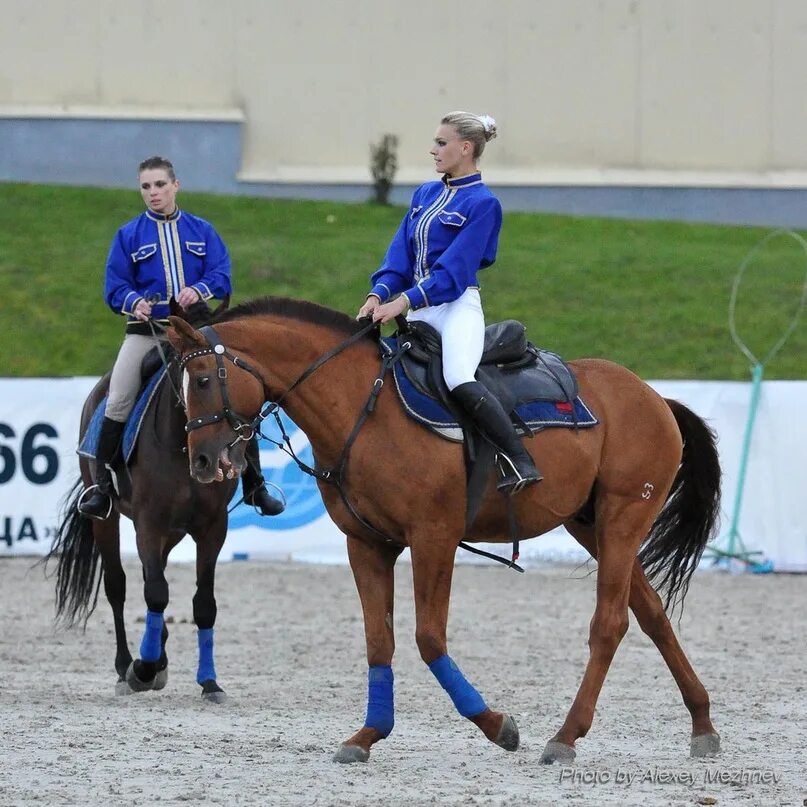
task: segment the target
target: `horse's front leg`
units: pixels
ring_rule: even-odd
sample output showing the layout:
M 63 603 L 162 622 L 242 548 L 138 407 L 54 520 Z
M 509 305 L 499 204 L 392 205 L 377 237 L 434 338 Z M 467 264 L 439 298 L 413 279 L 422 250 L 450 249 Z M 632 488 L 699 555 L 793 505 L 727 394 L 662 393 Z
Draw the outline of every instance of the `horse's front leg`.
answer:
M 371 746 L 388 736 L 392 730 L 394 722 L 393 677 L 391 665 L 395 647 L 393 621 L 394 565 L 402 549 L 379 543 L 368 543 L 348 534 L 347 541 L 348 555 L 363 610 L 368 664 L 368 703 L 364 726 L 340 746 L 333 759 L 341 763 L 364 762 L 368 760 Z
M 202 689 L 202 698 L 212 703 L 224 703 L 226 699 L 225 691 L 218 685 L 214 661 L 214 627 L 217 614 L 217 608 L 214 591 L 215 570 L 218 557 L 226 536 L 227 528 L 227 514 L 225 510 L 212 521 L 208 523 L 203 531 L 192 533 L 197 547 L 196 569 L 197 573 L 197 589 L 193 599 L 193 608 L 194 620 L 196 624 L 199 654 L 196 680 Z
M 163 689 L 167 682 L 167 668 L 168 660 L 165 648 L 168 637 L 168 632 L 163 615 L 169 600 L 169 588 L 164 572 L 165 566 L 159 533 L 154 530 L 146 530 L 137 525 L 137 545 L 143 568 L 144 584 L 144 596 L 147 607 L 144 632 L 140 647 L 140 657 L 131 664 L 126 675 L 126 680 L 132 690 L 137 692 Z
M 416 613 L 416 640 L 421 657 L 449 695 L 460 714 L 478 726 L 489 740 L 509 751 L 517 750 L 519 743 L 519 732 L 512 716 L 489 709 L 479 692 L 468 682 L 456 663 L 447 653 L 446 628 L 456 546 L 443 541 L 434 533 L 413 541 L 411 547 Z

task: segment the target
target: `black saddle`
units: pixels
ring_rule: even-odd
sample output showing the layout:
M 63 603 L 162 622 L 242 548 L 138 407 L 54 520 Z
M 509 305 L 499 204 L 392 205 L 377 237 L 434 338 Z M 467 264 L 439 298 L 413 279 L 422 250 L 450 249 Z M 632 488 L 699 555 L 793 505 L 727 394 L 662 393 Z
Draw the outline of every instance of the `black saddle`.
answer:
M 515 320 L 506 320 L 487 326 L 482 358 L 475 378 L 499 399 L 506 412 L 512 413 L 516 406 L 531 401 L 573 402 L 578 395 L 578 384 L 573 372 L 557 354 L 537 348 L 527 340 L 525 325 Z M 423 393 L 437 400 L 455 414 L 457 408 L 445 384 L 442 371 L 442 345 L 440 335 L 433 327 L 422 321 L 399 321 L 398 345 L 409 342 L 411 346 L 402 357 L 402 366 L 410 382 Z M 518 417 L 515 424 L 524 428 Z

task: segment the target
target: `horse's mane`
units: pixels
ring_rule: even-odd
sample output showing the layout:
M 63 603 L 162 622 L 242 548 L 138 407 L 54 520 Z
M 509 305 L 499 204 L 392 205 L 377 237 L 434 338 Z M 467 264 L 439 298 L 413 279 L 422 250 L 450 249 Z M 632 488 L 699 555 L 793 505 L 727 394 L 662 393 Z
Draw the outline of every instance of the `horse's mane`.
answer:
M 229 321 L 263 315 L 273 315 L 302 321 L 331 328 L 347 335 L 354 335 L 365 325 L 342 312 L 308 301 L 289 298 L 267 296 L 247 301 L 227 310 L 214 318 L 216 323 Z M 374 332 L 370 331 L 367 338 L 374 339 Z

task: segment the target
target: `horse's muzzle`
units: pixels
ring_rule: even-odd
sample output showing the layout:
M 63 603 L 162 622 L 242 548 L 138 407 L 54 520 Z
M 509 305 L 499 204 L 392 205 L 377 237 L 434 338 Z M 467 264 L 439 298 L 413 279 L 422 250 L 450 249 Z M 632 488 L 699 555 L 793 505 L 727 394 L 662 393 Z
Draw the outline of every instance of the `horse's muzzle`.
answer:
M 231 453 L 229 445 L 215 455 L 208 450 L 199 450 L 191 453 L 190 464 L 190 471 L 193 478 L 199 482 L 206 483 L 239 477 L 244 468 L 246 463 L 243 451 L 236 450 Z

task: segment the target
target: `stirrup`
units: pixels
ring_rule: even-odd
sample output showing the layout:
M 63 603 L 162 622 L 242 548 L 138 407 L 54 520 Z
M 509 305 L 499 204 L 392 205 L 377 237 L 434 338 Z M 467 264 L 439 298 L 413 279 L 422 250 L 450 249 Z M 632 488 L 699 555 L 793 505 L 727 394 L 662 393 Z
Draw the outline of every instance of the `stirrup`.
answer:
M 497 462 L 502 477 L 496 488 L 503 494 L 511 497 L 516 495 L 530 485 L 541 481 L 544 478 L 536 468 L 537 478 L 525 478 L 519 471 L 510 457 L 503 453 L 498 453 Z M 511 482 L 507 481 L 511 476 L 516 478 Z M 510 468 L 504 467 L 505 461 Z
M 100 490 L 100 486 L 97 484 L 93 484 L 84 490 L 79 498 L 76 506 L 78 511 L 81 516 L 95 520 L 104 521 L 110 517 L 113 507 L 113 500 L 111 495 L 105 494 L 109 502 L 107 513 L 103 516 L 99 516 L 82 512 L 81 508 L 84 501 L 88 494 L 97 489 Z
M 276 501 L 279 501 L 282 509 L 274 515 L 279 515 L 285 511 L 287 505 L 287 501 L 284 491 L 277 485 L 262 478 L 259 483 L 248 496 L 244 496 L 243 501 L 247 506 L 251 506 L 262 517 L 266 516 L 254 502 L 254 497 L 262 486 L 267 494 Z M 272 487 L 279 493 L 279 497 L 272 496 L 266 488 Z

